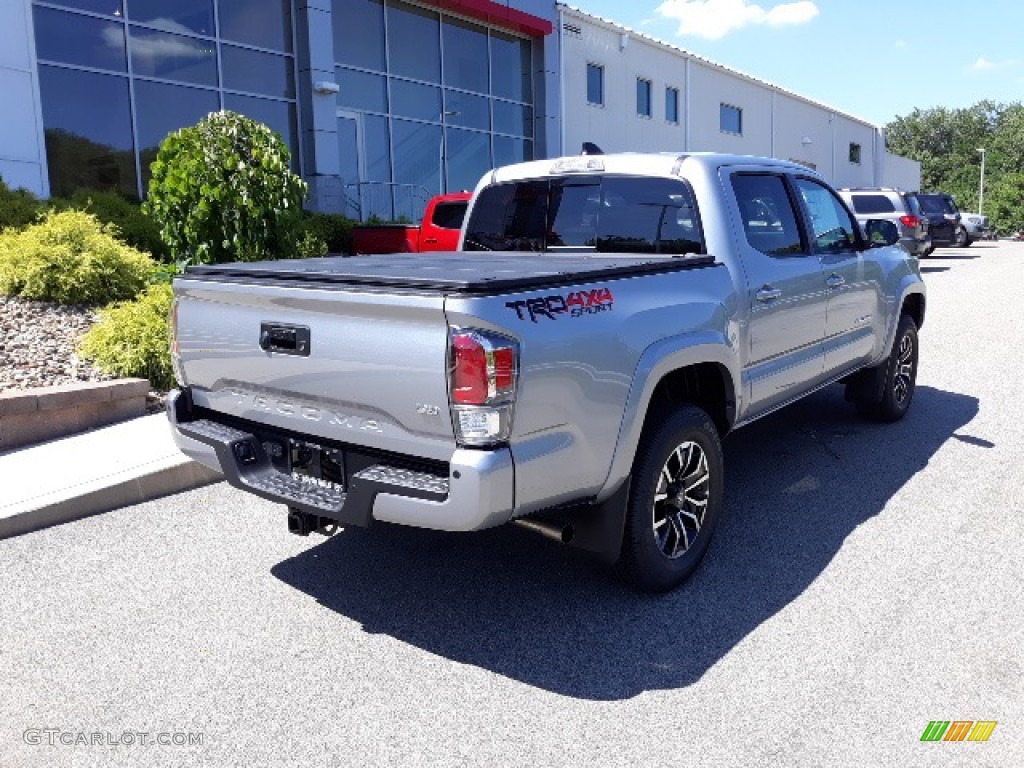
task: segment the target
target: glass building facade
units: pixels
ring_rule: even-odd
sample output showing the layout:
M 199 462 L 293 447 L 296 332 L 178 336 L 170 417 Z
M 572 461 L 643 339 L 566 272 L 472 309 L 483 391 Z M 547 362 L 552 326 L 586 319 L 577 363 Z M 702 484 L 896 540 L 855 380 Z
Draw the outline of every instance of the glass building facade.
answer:
M 80 188 L 116 190 L 130 196 L 144 197 L 151 163 L 165 135 L 196 122 L 210 112 L 226 108 L 260 120 L 281 134 L 291 149 L 293 168 L 313 183 L 313 207 L 361 218 L 417 218 L 429 197 L 442 192 L 471 189 L 489 168 L 535 157 L 536 75 L 543 51 L 536 28 L 523 32 L 521 18 L 539 20 L 507 5 L 486 0 L 419 0 L 335 0 L 328 4 L 293 0 L 30 0 L 50 193 L 65 196 Z
M 299 169 L 299 133 L 297 124 L 295 44 L 290 0 L 48 0 L 33 3 L 33 23 L 51 195 L 67 195 L 80 188 L 109 189 L 140 198 L 144 195 L 150 165 L 163 138 L 172 131 L 194 124 L 211 111 L 231 109 L 262 121 L 282 135 L 292 150 L 294 168 Z
M 332 14 L 336 80 L 338 84 L 338 139 L 348 213 L 357 217 L 414 218 L 430 196 L 445 192 L 472 189 L 488 168 L 534 158 L 534 119 L 533 48 L 530 39 L 440 11 L 397 0 L 335 0 Z

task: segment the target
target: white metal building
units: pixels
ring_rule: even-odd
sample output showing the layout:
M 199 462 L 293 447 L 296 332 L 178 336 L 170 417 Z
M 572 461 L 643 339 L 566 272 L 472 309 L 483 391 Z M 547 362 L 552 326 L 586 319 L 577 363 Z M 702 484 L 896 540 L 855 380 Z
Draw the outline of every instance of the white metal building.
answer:
M 584 142 L 592 142 L 605 151 L 717 151 L 792 160 L 816 169 L 837 186 L 895 186 L 915 190 L 920 187 L 920 163 L 886 153 L 881 129 L 871 123 L 599 17 L 559 3 L 558 33 L 561 45 L 561 143 L 563 154 L 576 154 Z

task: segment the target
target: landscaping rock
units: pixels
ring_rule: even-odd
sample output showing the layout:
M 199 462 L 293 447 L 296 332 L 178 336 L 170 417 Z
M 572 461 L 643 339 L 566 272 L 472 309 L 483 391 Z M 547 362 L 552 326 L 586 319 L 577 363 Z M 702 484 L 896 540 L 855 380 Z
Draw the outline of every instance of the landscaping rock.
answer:
M 88 307 L 68 306 L 11 297 L 0 296 L 0 391 L 49 386 L 80 381 L 99 381 L 114 378 L 95 369 L 77 356 L 77 348 L 81 338 L 97 319 L 94 310 Z

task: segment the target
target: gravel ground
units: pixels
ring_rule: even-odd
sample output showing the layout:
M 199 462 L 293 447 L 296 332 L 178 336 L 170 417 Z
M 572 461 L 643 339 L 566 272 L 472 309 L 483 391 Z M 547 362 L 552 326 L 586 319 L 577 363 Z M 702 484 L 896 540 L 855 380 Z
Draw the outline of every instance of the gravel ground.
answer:
M 0 296 L 0 391 L 57 385 L 79 381 L 97 381 L 114 378 L 95 369 L 77 356 L 76 351 L 81 338 L 96 320 L 96 314 L 91 308 L 61 305 Z

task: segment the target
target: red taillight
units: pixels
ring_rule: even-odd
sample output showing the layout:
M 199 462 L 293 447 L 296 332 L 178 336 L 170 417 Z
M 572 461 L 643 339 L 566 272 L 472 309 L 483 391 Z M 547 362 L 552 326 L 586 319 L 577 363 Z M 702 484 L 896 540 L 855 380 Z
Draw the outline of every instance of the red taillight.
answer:
M 480 341 L 472 334 L 456 334 L 452 340 L 452 399 L 456 404 L 475 405 L 483 404 L 487 401 L 488 385 L 486 351 Z
M 919 217 L 912 215 L 905 215 L 900 217 L 900 222 L 909 228 L 915 228 L 920 226 L 921 221 Z
M 478 331 L 458 331 L 453 333 L 451 344 L 451 373 L 452 403 L 459 405 L 485 405 L 510 399 L 514 393 L 517 367 L 517 347 L 514 341 L 497 335 Z

